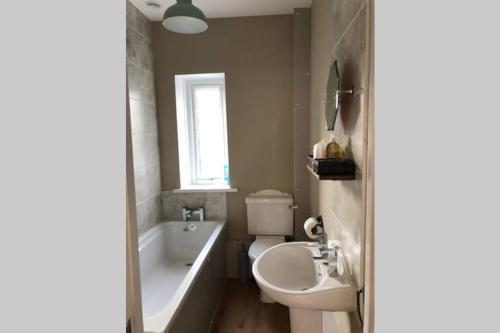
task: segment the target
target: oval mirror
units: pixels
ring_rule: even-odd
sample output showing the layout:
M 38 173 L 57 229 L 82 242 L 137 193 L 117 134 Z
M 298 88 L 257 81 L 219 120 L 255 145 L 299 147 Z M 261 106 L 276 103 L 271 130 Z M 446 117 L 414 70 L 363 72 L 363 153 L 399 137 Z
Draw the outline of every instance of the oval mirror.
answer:
M 325 117 L 327 126 L 327 130 L 333 130 L 335 125 L 337 114 L 339 110 L 339 104 L 337 90 L 340 90 L 340 76 L 336 59 L 330 66 L 329 74 L 326 91 L 325 112 Z

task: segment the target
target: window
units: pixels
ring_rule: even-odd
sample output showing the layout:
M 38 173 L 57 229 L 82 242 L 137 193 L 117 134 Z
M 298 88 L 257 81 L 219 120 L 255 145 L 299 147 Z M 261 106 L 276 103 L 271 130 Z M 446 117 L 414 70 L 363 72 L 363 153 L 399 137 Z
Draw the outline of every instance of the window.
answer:
M 225 188 L 229 186 L 229 171 L 227 141 L 225 87 L 225 80 L 224 73 L 208 74 L 176 75 L 175 80 L 178 136 L 180 177 L 182 189 L 209 187 Z

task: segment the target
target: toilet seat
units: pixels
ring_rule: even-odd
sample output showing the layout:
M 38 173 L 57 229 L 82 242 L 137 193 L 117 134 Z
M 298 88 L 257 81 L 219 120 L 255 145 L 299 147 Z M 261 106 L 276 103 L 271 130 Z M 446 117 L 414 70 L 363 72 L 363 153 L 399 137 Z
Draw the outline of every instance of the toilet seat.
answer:
M 252 262 L 257 258 L 265 251 L 271 247 L 285 242 L 284 236 L 257 236 L 256 240 L 250 245 L 248 253 L 250 258 L 251 258 Z

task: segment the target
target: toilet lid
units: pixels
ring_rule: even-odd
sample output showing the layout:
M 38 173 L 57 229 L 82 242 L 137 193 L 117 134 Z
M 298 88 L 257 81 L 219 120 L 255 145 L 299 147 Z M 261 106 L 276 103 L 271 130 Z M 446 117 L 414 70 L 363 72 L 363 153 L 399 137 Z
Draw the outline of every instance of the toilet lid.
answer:
M 269 237 L 271 238 L 266 238 L 256 239 L 250 246 L 249 250 L 249 254 L 253 259 L 257 259 L 264 251 L 273 246 L 283 243 L 283 237 Z

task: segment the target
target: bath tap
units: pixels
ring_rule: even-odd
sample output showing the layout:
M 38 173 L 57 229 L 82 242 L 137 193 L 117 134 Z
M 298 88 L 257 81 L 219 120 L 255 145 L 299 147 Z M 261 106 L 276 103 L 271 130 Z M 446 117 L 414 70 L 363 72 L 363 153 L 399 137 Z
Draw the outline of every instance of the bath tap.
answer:
M 193 216 L 191 215 L 198 214 L 199 216 L 199 221 L 204 221 L 204 208 L 200 207 L 201 208 L 190 209 L 186 207 L 183 207 L 182 210 L 182 221 L 186 222 L 187 221 Z

